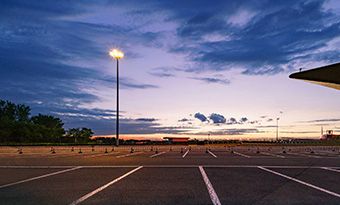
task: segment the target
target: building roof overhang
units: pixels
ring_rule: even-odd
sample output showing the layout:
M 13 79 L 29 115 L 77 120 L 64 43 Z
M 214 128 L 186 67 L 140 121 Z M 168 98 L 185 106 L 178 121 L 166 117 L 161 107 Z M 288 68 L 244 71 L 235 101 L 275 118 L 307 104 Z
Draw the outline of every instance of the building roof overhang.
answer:
M 295 73 L 294 73 L 289 76 L 290 78 L 302 80 L 313 83 L 332 88 L 339 90 L 340 90 L 340 63 L 336 63 L 334 64 L 333 64 L 308 70 Z

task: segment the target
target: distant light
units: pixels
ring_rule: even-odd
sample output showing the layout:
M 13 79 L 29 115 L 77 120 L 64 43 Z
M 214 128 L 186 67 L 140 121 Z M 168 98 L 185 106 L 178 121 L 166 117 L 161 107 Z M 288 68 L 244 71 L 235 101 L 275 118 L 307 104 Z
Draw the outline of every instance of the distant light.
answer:
M 120 59 L 124 57 L 124 53 L 121 51 L 117 49 L 111 49 L 109 53 L 110 56 L 116 59 Z

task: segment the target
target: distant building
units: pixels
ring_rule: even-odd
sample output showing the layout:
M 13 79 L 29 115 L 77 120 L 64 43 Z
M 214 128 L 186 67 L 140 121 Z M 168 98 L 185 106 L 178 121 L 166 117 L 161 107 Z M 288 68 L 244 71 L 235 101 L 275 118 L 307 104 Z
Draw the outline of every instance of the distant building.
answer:
M 126 140 L 125 139 L 124 144 L 135 145 L 133 144 L 138 145 L 143 145 L 150 144 L 153 142 L 150 140 L 143 140 L 129 139 L 130 140 Z
M 171 144 L 178 143 L 188 143 L 189 141 L 189 137 L 165 137 L 163 138 L 165 142 L 167 142 Z
M 340 135 L 337 135 L 333 133 L 333 130 L 328 130 L 327 130 L 325 135 L 324 133 L 321 137 L 321 140 L 329 140 L 340 139 Z

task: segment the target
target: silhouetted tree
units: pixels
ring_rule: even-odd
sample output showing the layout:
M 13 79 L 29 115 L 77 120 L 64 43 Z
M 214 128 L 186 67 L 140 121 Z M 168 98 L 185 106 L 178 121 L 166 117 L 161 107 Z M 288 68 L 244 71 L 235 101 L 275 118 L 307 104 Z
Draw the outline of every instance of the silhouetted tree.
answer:
M 28 122 L 30 119 L 29 118 L 31 110 L 30 107 L 25 105 L 19 104 L 20 105 L 16 105 L 15 114 L 16 112 L 16 120 L 20 122 Z
M 0 140 L 1 142 L 10 141 L 15 141 L 19 142 L 24 141 L 27 137 L 31 135 L 30 121 L 29 119 L 30 113 L 30 109 L 28 106 L 21 104 L 16 105 L 13 103 L 8 101 L 0 100 Z
M 87 128 L 72 128 L 67 131 L 67 136 L 70 137 L 74 138 L 74 143 L 76 143 L 83 142 L 81 143 L 87 142 L 89 141 L 91 136 L 92 136 L 93 132 L 91 129 Z
M 64 124 L 61 119 L 48 115 L 44 115 L 40 114 L 37 116 L 35 116 L 30 119 L 35 127 L 35 132 L 36 136 L 44 141 L 53 142 L 58 142 L 65 132 L 64 128 L 63 127 Z
M 36 116 L 30 118 L 30 114 L 31 110 L 30 107 L 22 104 L 15 104 L 9 101 L 0 100 L 0 142 L 60 142 L 65 133 L 63 126 L 64 124 L 61 119 L 48 115 L 44 115 L 40 114 Z M 75 141 L 88 142 L 93 133 L 91 129 L 85 128 L 74 128 L 67 131 L 67 136 L 74 137 Z

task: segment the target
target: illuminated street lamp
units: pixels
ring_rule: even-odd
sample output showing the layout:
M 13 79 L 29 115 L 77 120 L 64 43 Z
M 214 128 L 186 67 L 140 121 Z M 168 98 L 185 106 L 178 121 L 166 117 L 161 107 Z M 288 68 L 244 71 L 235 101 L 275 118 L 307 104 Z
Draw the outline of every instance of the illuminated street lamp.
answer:
M 115 59 L 116 59 L 117 64 L 116 69 L 117 74 L 116 77 L 117 78 L 116 81 L 117 84 L 116 89 L 117 93 L 116 98 L 116 146 L 119 146 L 119 59 L 121 59 L 124 57 L 124 53 L 121 51 L 117 49 L 112 49 L 109 51 L 109 55 Z

